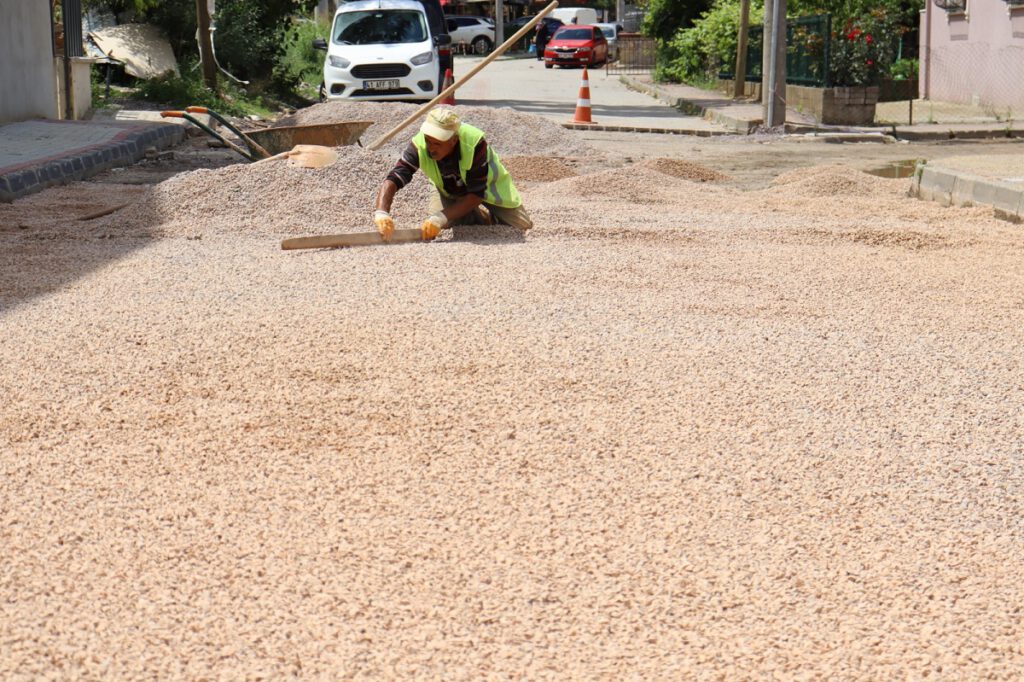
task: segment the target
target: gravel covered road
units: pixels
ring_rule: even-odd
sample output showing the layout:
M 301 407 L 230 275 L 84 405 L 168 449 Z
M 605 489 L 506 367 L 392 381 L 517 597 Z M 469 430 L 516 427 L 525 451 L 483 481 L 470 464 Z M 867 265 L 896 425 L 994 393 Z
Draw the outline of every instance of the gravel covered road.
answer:
M 261 232 L 190 214 L 191 230 L 110 217 L 94 227 L 42 212 L 49 204 L 73 205 L 76 186 L 0 209 L 0 678 L 541 678 L 1016 679 L 1024 667 L 1024 445 L 1024 240 L 1019 227 L 996 221 L 984 209 L 945 208 L 905 198 L 906 184 L 830 165 L 788 173 L 763 190 L 743 191 L 675 160 L 560 173 L 519 184 L 537 227 L 525 236 L 465 227 L 435 243 L 282 253 L 277 240 L 295 228 L 278 222 Z M 183 177 L 156 189 L 166 212 L 168 189 L 216 182 L 218 172 L 244 187 L 243 171 L 228 169 Z M 264 187 L 268 177 L 253 170 L 251 188 Z

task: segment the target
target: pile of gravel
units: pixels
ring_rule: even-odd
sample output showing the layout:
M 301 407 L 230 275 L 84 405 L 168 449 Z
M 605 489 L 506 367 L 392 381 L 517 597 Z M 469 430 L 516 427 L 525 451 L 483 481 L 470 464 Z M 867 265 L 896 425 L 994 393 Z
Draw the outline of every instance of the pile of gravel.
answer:
M 598 155 L 595 151 L 577 138 L 572 132 L 543 117 L 506 108 L 456 105 L 452 107 L 465 122 L 483 130 L 488 141 L 502 157 L 522 155 L 569 157 Z M 376 121 L 361 137 L 362 144 L 369 146 L 419 109 L 421 105 L 393 102 L 328 102 L 312 106 L 280 120 L 278 125 L 308 125 L 357 120 Z M 422 119 L 416 119 L 381 148 L 399 152 L 417 132 Z
M 774 188 L 780 188 L 788 197 L 833 197 L 839 195 L 868 197 L 886 191 L 895 185 L 888 180 L 850 167 L 839 165 L 823 165 L 799 169 L 779 175 L 772 184 Z M 898 185 L 905 188 L 906 182 L 901 180 Z
M 295 167 L 283 160 L 252 164 L 240 164 L 216 170 L 201 170 L 177 176 L 156 186 L 140 201 L 109 218 L 109 222 L 127 230 L 143 228 L 165 236 L 191 236 L 216 233 L 262 235 L 337 233 L 372 229 L 371 216 L 379 187 L 396 160 L 390 151 L 370 151 L 356 146 L 338 147 L 339 159 L 333 166 L 317 169 Z M 412 182 L 397 194 L 393 210 L 396 220 L 418 218 L 426 208 L 432 190 L 423 175 L 418 173 Z
M 672 177 L 698 182 L 708 182 L 723 181 L 731 179 L 728 175 L 699 164 L 681 159 L 663 157 L 646 160 L 639 165 L 656 170 Z
M 501 159 L 503 164 L 507 169 L 514 180 L 519 181 L 549 182 L 579 175 L 570 163 L 563 159 L 537 156 L 514 156 Z

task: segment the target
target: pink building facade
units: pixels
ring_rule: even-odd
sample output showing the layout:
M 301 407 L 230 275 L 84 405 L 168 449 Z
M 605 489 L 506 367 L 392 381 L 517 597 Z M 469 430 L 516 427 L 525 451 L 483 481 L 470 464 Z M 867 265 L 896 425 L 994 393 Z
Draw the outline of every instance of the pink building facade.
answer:
M 921 13 L 919 93 L 921 97 L 938 101 L 961 102 L 994 108 L 998 112 L 1006 108 L 1014 118 L 1024 118 L 1024 0 L 926 0 L 926 9 Z

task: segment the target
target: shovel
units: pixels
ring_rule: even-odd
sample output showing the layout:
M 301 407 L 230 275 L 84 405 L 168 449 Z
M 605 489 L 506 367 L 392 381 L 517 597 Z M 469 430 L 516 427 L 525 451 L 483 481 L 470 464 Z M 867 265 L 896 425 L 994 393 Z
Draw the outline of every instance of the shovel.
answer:
M 337 161 L 338 155 L 332 148 L 319 145 L 297 144 L 290 150 L 268 157 L 256 160 L 259 153 L 241 147 L 221 135 L 194 117 L 187 111 L 162 111 L 161 116 L 165 118 L 184 118 L 247 159 L 258 163 L 285 158 L 292 164 L 305 168 L 321 168 L 331 165 Z M 257 147 L 264 151 L 262 147 Z
M 333 148 L 316 145 L 299 144 L 290 150 L 258 161 L 252 165 L 257 165 L 280 159 L 285 159 L 293 165 L 305 168 L 322 168 L 334 164 L 338 158 L 337 152 Z

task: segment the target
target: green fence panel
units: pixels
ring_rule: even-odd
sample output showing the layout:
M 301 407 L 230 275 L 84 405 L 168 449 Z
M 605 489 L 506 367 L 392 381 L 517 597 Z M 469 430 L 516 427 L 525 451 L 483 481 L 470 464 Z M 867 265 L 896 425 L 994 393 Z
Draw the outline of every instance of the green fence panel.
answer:
M 829 87 L 829 66 L 831 35 L 831 18 L 828 14 L 787 19 L 787 45 L 786 82 L 790 84 Z M 745 79 L 749 82 L 759 82 L 762 77 L 763 47 L 763 26 L 753 26 L 748 29 L 747 69 Z M 724 70 L 718 76 L 723 79 L 734 79 L 734 69 Z

